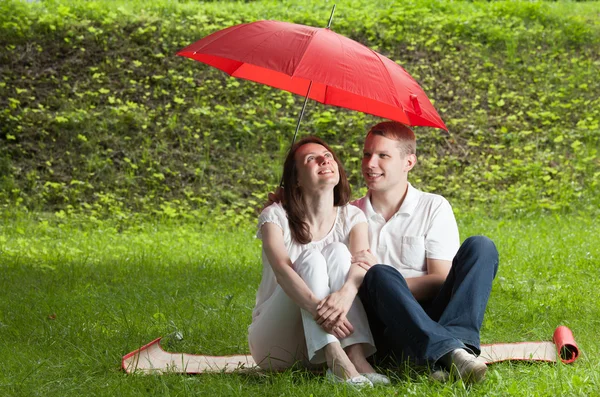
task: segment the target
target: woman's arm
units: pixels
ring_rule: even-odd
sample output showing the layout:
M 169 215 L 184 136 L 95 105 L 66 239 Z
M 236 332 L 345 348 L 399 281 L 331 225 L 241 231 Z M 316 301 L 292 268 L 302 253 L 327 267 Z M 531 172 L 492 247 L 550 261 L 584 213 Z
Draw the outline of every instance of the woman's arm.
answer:
M 272 223 L 266 223 L 261 226 L 262 240 L 265 253 L 274 272 L 278 283 L 289 297 L 300 307 L 308 311 L 314 316 L 316 315 L 316 309 L 319 301 L 308 287 L 304 281 L 292 268 L 292 263 L 284 243 L 283 233 L 280 227 Z
M 365 221 L 354 225 L 349 234 L 349 249 L 352 255 L 358 254 L 356 253 L 369 249 L 368 232 L 368 225 Z

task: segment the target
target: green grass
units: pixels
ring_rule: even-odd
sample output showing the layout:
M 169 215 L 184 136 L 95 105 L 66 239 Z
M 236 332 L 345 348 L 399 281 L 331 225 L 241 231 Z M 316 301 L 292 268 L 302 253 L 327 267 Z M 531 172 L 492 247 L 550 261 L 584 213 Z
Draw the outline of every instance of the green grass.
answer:
M 320 375 L 294 369 L 282 374 L 260 375 L 223 374 L 192 376 L 169 375 L 161 376 L 126 375 L 120 368 L 120 357 L 157 337 L 180 331 L 185 340 L 168 344 L 169 349 L 193 353 L 230 354 L 247 353 L 246 333 L 260 276 L 260 242 L 253 238 L 253 225 L 235 228 L 200 221 L 149 221 L 124 225 L 115 220 L 96 222 L 28 214 L 0 217 L 0 351 L 2 366 L 0 373 L 0 395 L 126 395 L 353 395 L 358 393 L 324 383 Z M 372 395 L 433 395 L 516 396 L 593 395 L 600 388 L 598 331 L 600 314 L 596 302 L 600 301 L 598 263 L 600 252 L 597 242 L 600 229 L 590 218 L 523 214 L 522 219 L 496 220 L 461 216 L 460 227 L 463 238 L 473 234 L 486 234 L 496 242 L 502 259 L 482 331 L 482 342 L 538 340 L 549 339 L 556 326 L 563 324 L 572 328 L 582 353 L 575 365 L 507 363 L 491 366 L 487 382 L 466 389 L 461 383 L 437 384 L 428 380 L 426 374 L 407 367 L 394 375 L 394 387 L 375 390 Z

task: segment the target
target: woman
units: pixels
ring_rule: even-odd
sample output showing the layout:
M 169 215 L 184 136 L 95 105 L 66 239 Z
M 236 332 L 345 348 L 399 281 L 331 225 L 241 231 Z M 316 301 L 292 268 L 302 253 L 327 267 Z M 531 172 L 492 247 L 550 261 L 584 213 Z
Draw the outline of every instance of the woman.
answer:
M 365 215 L 357 208 L 347 204 L 350 196 L 350 188 L 342 165 L 330 148 L 319 138 L 309 136 L 296 143 L 289 152 L 284 165 L 284 204 L 274 203 L 260 214 L 257 235 L 263 242 L 263 271 L 249 332 L 249 343 L 251 354 L 260 367 L 267 369 L 286 369 L 298 361 L 307 366 L 327 362 L 329 380 L 343 381 L 359 386 L 370 386 L 374 383 L 390 383 L 388 378 L 375 372 L 365 358 L 376 351 L 364 310 L 356 294 L 366 271 L 356 265 L 351 265 L 351 255 L 368 249 L 368 230 Z

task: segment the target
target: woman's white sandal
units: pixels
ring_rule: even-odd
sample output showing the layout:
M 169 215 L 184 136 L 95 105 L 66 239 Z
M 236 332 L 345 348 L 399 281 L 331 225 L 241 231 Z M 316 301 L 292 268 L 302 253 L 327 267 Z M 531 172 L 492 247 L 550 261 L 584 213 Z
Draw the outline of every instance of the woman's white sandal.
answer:
M 376 373 L 362 373 L 361 375 L 368 379 L 374 386 L 377 385 L 387 385 L 391 384 L 391 383 L 390 379 L 386 376 L 382 374 Z
M 326 379 L 333 383 L 344 383 L 354 387 L 358 389 L 365 388 L 373 388 L 373 383 L 368 378 L 362 375 L 347 379 L 344 379 L 336 375 L 329 368 L 326 373 Z

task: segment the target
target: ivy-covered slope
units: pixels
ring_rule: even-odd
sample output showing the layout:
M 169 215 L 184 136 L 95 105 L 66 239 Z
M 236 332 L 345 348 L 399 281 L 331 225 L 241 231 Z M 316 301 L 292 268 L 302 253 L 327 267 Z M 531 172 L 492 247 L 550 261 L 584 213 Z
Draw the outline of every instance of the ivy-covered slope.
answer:
M 321 1 L 180 3 L 163 0 L 134 1 L 44 1 L 36 4 L 12 0 L 0 2 L 0 203 L 5 207 L 19 205 L 33 210 L 84 211 L 93 215 L 143 210 L 175 215 L 217 208 L 229 209 L 226 216 L 252 214 L 277 183 L 303 98 L 231 77 L 198 62 L 175 56 L 177 50 L 217 30 L 235 24 L 262 19 L 274 19 L 317 26 L 326 25 L 331 7 Z M 451 130 L 448 135 L 434 129 L 417 128 L 419 162 L 410 180 L 420 188 L 446 195 L 458 210 L 480 210 L 500 214 L 539 209 L 596 212 L 600 203 L 600 3 L 497 2 L 493 3 L 429 1 L 400 2 L 339 0 L 332 28 L 398 61 L 420 82 Z M 343 158 L 356 195 L 363 191 L 359 166 L 364 133 L 375 117 L 311 103 L 302 126 L 302 134 L 317 134 L 335 146 Z

